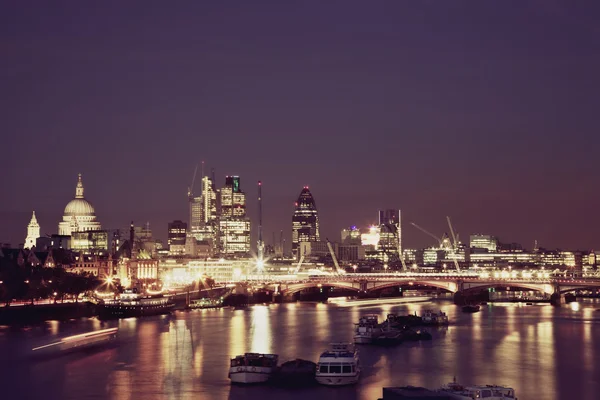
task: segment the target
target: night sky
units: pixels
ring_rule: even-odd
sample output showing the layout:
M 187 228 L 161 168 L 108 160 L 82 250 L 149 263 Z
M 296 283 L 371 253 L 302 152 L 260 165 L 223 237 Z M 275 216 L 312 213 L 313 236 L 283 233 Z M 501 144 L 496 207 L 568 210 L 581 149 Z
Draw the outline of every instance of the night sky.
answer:
M 256 181 L 263 180 L 264 234 L 268 244 L 282 228 L 289 241 L 294 202 L 304 185 L 309 185 L 319 209 L 322 235 L 338 241 L 340 228 L 376 222 L 378 208 L 402 208 L 405 247 L 432 245 L 432 240 L 408 224 L 411 220 L 439 235 L 448 230 L 444 216 L 449 215 L 463 240 L 471 233 L 489 233 L 531 248 L 536 238 L 543 248 L 600 249 L 600 109 L 600 7 L 597 1 L 297 1 L 266 1 L 113 1 L 4 1 L 0 6 L 0 112 L 2 189 L 0 199 L 0 242 L 23 243 L 32 209 L 36 211 L 43 233 L 55 233 L 66 203 L 74 196 L 77 174 L 82 172 L 87 199 L 91 201 L 104 228 L 117 228 L 149 221 L 157 237 L 165 239 L 168 220 L 188 218 L 187 193 L 195 165 L 204 159 L 207 172 L 215 168 L 219 188 L 228 174 L 240 175 L 242 187 L 249 195 L 250 215 L 256 223 Z

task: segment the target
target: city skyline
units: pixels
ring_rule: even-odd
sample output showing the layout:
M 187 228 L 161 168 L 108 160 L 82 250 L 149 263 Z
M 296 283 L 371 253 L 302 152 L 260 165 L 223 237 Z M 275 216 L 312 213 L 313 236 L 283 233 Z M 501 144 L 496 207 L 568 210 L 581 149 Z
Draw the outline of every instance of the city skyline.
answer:
M 289 244 L 292 235 L 290 218 L 298 189 L 308 184 L 318 201 L 322 237 L 337 237 L 344 226 L 375 224 L 377 209 L 400 208 L 403 214 L 403 247 L 423 247 L 433 242 L 407 224 L 413 221 L 439 235 L 447 231 L 445 216 L 449 215 L 462 238 L 472 233 L 490 234 L 531 247 L 535 239 L 546 248 L 595 249 L 600 241 L 596 207 L 600 199 L 600 169 L 595 166 L 600 143 L 594 114 L 600 62 L 595 17 L 599 6 L 535 2 L 519 4 L 442 4 L 390 2 L 368 8 L 357 2 L 295 5 L 269 1 L 251 5 L 238 2 L 236 14 L 223 5 L 144 6 L 144 18 L 137 7 L 103 3 L 92 11 L 85 5 L 24 7 L 20 4 L 4 4 L 0 13 L 5 61 L 1 65 L 0 118 L 5 138 L 0 166 L 5 173 L 3 194 L 0 198 L 0 242 L 22 243 L 33 210 L 44 233 L 53 233 L 73 190 L 73 176 L 84 174 L 87 196 L 93 203 L 103 227 L 121 227 L 133 220 L 141 226 L 149 220 L 156 235 L 165 241 L 168 221 L 189 219 L 186 192 L 195 166 L 202 161 L 216 171 L 219 185 L 224 175 L 240 175 L 247 184 L 249 218 L 257 220 L 255 181 L 263 181 L 263 230 L 266 241 L 283 230 Z
M 363 225 L 355 224 L 339 227 L 335 232 L 330 228 L 332 235 L 329 236 L 333 242 L 342 242 L 340 235 L 341 231 L 349 227 L 357 228 L 363 233 L 368 232 L 369 227 L 376 226 L 382 223 L 382 218 L 398 219 L 398 216 L 401 210 L 379 209 L 376 216 L 373 220 Z M 532 246 L 517 240 L 513 240 L 512 237 L 504 237 L 493 232 L 484 231 L 482 232 L 478 231 L 476 232 L 463 232 L 461 243 L 468 245 L 468 240 L 464 239 L 472 235 L 484 234 L 493 236 L 501 239 L 503 243 L 518 243 L 522 245 L 524 249 L 532 250 L 535 246 L 548 249 L 573 250 L 595 250 L 593 248 L 554 246 L 546 246 L 536 238 Z M 190 230 L 190 234 L 194 236 L 191 230 L 190 220 L 192 217 L 192 213 L 188 207 L 188 213 L 187 218 L 174 218 L 167 221 L 167 227 L 164 231 L 151 225 L 150 221 L 143 222 L 134 221 L 136 225 L 150 225 L 153 237 L 162 241 L 165 246 L 169 247 L 168 233 L 173 222 L 184 222 Z M 237 175 L 226 175 L 224 178 L 225 184 L 221 186 L 214 184 L 214 189 L 218 194 L 218 196 L 223 197 L 224 193 L 222 189 L 226 190 L 235 186 L 239 188 L 239 184 L 241 177 Z M 68 209 L 73 207 L 72 204 L 82 200 L 84 187 L 82 184 L 82 174 L 78 174 L 75 199 L 70 201 L 64 211 L 63 221 L 67 220 L 69 213 Z M 426 237 L 427 242 L 423 245 L 409 246 L 406 248 L 418 248 L 435 247 L 439 244 L 432 240 L 430 236 L 422 232 L 422 228 L 410 227 L 411 223 L 406 223 L 408 228 L 413 232 L 417 231 L 418 235 Z M 312 194 L 309 190 L 309 186 L 304 186 L 299 196 L 294 203 L 294 209 L 297 211 L 293 212 L 294 217 L 298 211 L 298 206 L 302 200 L 304 195 L 307 195 L 312 205 L 318 212 L 319 208 L 315 206 Z M 287 244 L 285 251 L 294 254 L 293 239 L 293 221 L 288 232 L 283 228 L 284 238 Z M 61 222 L 58 230 L 52 231 L 45 231 L 42 226 L 40 233 L 41 236 L 49 236 L 53 234 L 61 234 L 60 229 Z M 447 224 L 446 229 L 442 229 L 441 233 L 439 233 L 439 237 L 449 237 L 450 233 Z M 222 211 L 225 216 L 230 215 L 232 211 L 225 206 Z M 258 234 L 255 228 L 252 228 L 252 241 L 254 241 Z M 241 204 L 247 204 L 246 193 L 240 190 L 240 193 L 244 196 Z M 19 242 L 13 243 L 0 240 L 0 243 L 9 243 L 14 246 L 24 244 Z M 277 245 L 277 243 L 270 243 L 270 235 L 265 235 L 267 244 Z M 36 210 L 31 210 L 34 214 L 32 221 L 37 222 Z M 94 208 L 86 198 L 85 203 L 90 206 L 93 214 Z M 273 230 L 272 233 L 277 234 L 272 237 L 277 237 L 277 242 L 279 239 L 278 231 Z M 127 238 L 128 230 L 123 230 L 122 235 Z M 251 252 L 255 253 L 254 243 L 251 243 Z M 324 241 L 327 236 L 321 235 L 320 241 Z M 321 229 L 317 219 L 317 232 Z M 187 200 L 190 201 L 189 194 L 194 192 L 189 190 Z M 225 197 L 230 198 L 233 194 L 225 194 Z M 242 215 L 246 215 L 247 209 L 245 207 Z M 26 227 L 28 237 L 30 232 L 28 227 Z M 108 227 L 108 229 L 119 229 L 114 227 Z M 40 230 L 40 225 L 37 225 L 36 229 Z M 202 182 L 207 177 L 201 177 Z M 398 214 L 388 214 L 396 211 Z M 210 179 L 206 182 L 210 183 Z M 119 226 L 123 226 L 122 222 Z

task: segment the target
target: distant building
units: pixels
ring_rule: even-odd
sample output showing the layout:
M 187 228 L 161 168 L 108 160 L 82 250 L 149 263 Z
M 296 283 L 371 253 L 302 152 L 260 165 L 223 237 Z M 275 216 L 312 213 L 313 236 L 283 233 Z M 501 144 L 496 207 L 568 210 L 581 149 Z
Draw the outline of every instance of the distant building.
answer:
M 227 216 L 235 218 L 246 217 L 246 194 L 241 189 L 240 180 L 240 176 L 227 176 L 225 182 L 225 186 L 220 189 L 220 214 L 222 218 Z
M 469 246 L 474 249 L 485 249 L 489 252 L 496 252 L 498 248 L 498 242 L 497 238 L 493 236 L 487 235 L 476 234 L 470 236 L 470 241 Z
M 58 226 L 59 235 L 71 235 L 73 232 L 99 230 L 101 229 L 101 225 L 97 220 L 94 208 L 91 203 L 84 198 L 84 188 L 82 182 L 81 174 L 79 174 L 76 189 L 75 198 L 69 202 L 65 208 L 63 219 Z
M 360 229 L 359 229 L 355 226 L 351 226 L 351 227 L 343 229 L 341 233 L 341 243 L 350 245 L 351 244 L 361 244 L 361 234 Z
M 299 242 L 316 242 L 320 240 L 319 227 L 319 220 L 316 205 L 313 196 L 306 185 L 301 192 L 295 205 L 295 210 L 292 219 L 292 254 L 297 260 L 299 257 Z
M 219 237 L 220 253 L 223 255 L 235 255 L 239 256 L 248 255 L 251 249 L 250 232 L 251 227 L 249 219 L 245 218 L 240 218 L 222 217 L 219 222 Z
M 336 254 L 339 262 L 353 262 L 365 259 L 365 249 L 362 245 L 358 244 L 341 244 L 336 247 Z
M 32 216 L 27 228 L 27 235 L 24 244 L 24 248 L 29 249 L 36 246 L 36 241 L 40 236 L 40 226 L 37 221 L 35 214 L 35 211 L 33 211 Z
M 104 230 L 98 230 L 94 231 L 80 231 L 72 232 L 72 238 L 71 247 L 72 249 L 86 252 L 107 252 L 109 248 L 110 240 L 108 231 Z
M 379 249 L 384 253 L 388 255 L 393 254 L 398 255 L 402 253 L 401 238 L 401 215 L 400 210 L 396 209 L 379 210 L 379 226 L 380 230 L 379 235 Z
M 184 221 L 176 220 L 168 224 L 168 238 L 169 254 L 174 255 L 183 255 L 185 252 L 186 235 L 187 229 L 187 225 Z

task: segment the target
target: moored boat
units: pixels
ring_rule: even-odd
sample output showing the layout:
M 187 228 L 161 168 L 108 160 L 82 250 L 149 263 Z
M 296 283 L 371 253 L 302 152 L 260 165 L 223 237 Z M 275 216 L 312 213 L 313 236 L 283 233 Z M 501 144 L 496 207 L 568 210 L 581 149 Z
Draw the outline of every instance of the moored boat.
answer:
M 120 295 L 118 299 L 114 300 L 105 300 L 99 304 L 99 316 L 104 319 L 113 318 L 123 318 L 167 314 L 172 311 L 174 304 L 169 298 L 161 294 L 155 295 L 143 296 L 137 293 L 130 291 L 126 291 Z
M 337 386 L 353 384 L 357 383 L 359 379 L 361 369 L 357 350 L 351 344 L 343 343 L 333 343 L 331 349 L 324 352 L 320 355 L 315 377 L 318 383 L 331 386 Z
M 460 400 L 468 400 L 484 398 L 491 400 L 516 400 L 515 390 L 509 387 L 494 385 L 485 385 L 465 386 L 458 384 L 455 379 L 454 381 L 448 384 L 444 387 L 438 390 L 438 393 L 443 393 L 449 396 L 450 398 Z
M 373 339 L 378 337 L 381 333 L 381 329 L 378 326 L 378 319 L 377 315 L 365 315 L 359 319 L 359 321 L 356 325 L 354 338 L 354 342 L 358 344 L 367 344 L 372 343 Z
M 439 312 L 435 312 L 432 310 L 426 310 L 421 317 L 423 324 L 428 325 L 446 325 L 450 322 L 446 313 L 440 310 Z
M 243 355 L 238 355 L 230 361 L 229 377 L 232 383 L 239 383 L 243 384 L 256 383 L 260 383 L 268 381 L 275 372 L 277 368 L 278 360 L 278 355 L 273 354 L 246 353 Z

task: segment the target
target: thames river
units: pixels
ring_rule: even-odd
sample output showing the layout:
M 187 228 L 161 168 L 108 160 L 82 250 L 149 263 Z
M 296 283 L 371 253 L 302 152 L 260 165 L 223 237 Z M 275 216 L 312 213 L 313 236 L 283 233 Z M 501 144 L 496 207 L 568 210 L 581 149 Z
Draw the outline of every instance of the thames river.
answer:
M 456 377 L 461 384 L 500 384 L 515 387 L 519 400 L 600 399 L 600 326 L 600 302 L 583 301 L 558 308 L 549 305 L 491 304 L 483 307 L 480 313 L 466 314 L 449 302 L 435 302 L 376 307 L 345 307 L 316 303 L 256 305 L 246 310 L 217 309 L 177 312 L 172 315 L 105 322 L 91 319 L 63 322 L 52 321 L 29 328 L 0 327 L 0 398 L 5 399 L 269 399 L 274 398 L 311 400 L 356 399 L 375 400 L 382 396 L 382 387 L 408 385 L 436 388 Z M 232 387 L 227 377 L 230 357 L 246 352 L 266 352 L 279 354 L 280 362 L 300 358 L 317 361 L 320 353 L 332 342 L 352 341 L 354 324 L 362 314 L 376 313 L 383 320 L 388 313 L 419 313 L 427 308 L 440 309 L 448 313 L 452 325 L 443 329 L 431 329 L 433 341 L 404 344 L 391 348 L 360 346 L 362 373 L 359 384 L 353 387 L 332 388 L 319 386 L 296 389 L 289 389 L 264 386 Z M 113 326 L 120 327 L 116 346 L 36 361 L 24 358 L 29 349 L 60 337 Z

